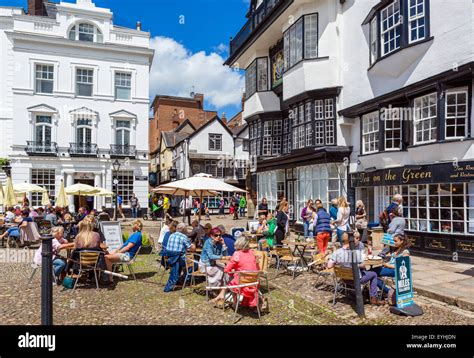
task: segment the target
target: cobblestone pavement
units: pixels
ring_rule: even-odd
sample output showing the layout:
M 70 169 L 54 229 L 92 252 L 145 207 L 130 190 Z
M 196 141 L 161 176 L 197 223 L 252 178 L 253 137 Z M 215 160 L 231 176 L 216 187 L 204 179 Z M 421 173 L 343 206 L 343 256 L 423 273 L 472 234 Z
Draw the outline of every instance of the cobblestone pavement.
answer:
M 228 325 L 233 324 L 233 311 L 229 308 L 224 311 L 209 304 L 200 284 L 196 293 L 192 287 L 165 294 L 157 273 L 156 255 L 140 255 L 134 266 L 138 280 L 118 280 L 116 286 L 96 290 L 93 284 L 78 287 L 75 292 L 54 285 L 54 323 L 60 325 L 112 325 L 119 324 L 160 325 L 175 324 L 180 325 L 205 324 L 215 324 Z M 269 313 L 264 314 L 260 323 L 256 315 L 244 309 L 240 311 L 242 318 L 237 324 L 244 325 L 316 325 L 367 324 L 371 325 L 384 324 L 438 324 L 474 324 L 474 316 L 470 313 L 416 296 L 416 302 L 423 307 L 425 315 L 415 318 L 406 318 L 389 314 L 387 306 L 379 307 L 365 306 L 367 319 L 362 320 L 357 317 L 349 300 L 341 299 L 333 308 L 331 291 L 314 289 L 315 275 L 305 272 L 294 280 L 289 275 L 281 273 L 276 279 L 270 280 Z M 0 322 L 7 325 L 28 324 L 40 324 L 40 273 L 36 274 L 31 285 L 26 285 L 32 270 L 28 263 L 7 263 L 3 260 L 0 267 Z

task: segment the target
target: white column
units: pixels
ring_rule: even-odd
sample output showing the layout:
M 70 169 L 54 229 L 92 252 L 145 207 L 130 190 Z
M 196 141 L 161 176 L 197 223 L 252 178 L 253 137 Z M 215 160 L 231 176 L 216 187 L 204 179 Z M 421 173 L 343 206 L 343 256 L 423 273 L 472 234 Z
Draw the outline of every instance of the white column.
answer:
M 68 198 L 69 204 L 69 208 L 70 212 L 75 212 L 74 197 L 75 196 L 69 195 Z M 73 174 L 71 173 L 66 173 L 66 186 L 70 186 L 74 184 L 73 181 Z
M 95 187 L 102 187 L 102 180 L 101 175 L 100 173 L 96 173 L 94 183 Z M 100 210 L 102 206 L 102 202 L 103 198 L 101 197 L 96 196 L 95 199 L 95 209 Z

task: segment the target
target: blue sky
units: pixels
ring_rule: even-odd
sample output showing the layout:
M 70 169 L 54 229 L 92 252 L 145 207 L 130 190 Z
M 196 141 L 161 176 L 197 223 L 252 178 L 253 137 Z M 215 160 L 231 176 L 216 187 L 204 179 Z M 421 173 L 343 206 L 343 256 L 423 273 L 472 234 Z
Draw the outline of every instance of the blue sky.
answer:
M 152 33 L 152 45 L 156 52 L 155 59 L 151 73 L 151 87 L 150 94 L 188 95 L 194 85 L 196 92 L 203 92 L 206 97 L 206 104 L 209 109 L 217 109 L 220 113 L 225 112 L 228 119 L 240 110 L 240 96 L 244 89 L 243 74 L 220 66 L 228 54 L 229 36 L 235 36 L 245 21 L 245 15 L 248 9 L 248 0 L 92 0 L 99 7 L 110 8 L 114 15 L 114 24 L 134 28 L 137 21 L 141 21 L 143 29 Z M 27 0 L 0 0 L 0 6 L 22 6 L 26 8 Z M 74 4 L 75 0 L 65 0 Z

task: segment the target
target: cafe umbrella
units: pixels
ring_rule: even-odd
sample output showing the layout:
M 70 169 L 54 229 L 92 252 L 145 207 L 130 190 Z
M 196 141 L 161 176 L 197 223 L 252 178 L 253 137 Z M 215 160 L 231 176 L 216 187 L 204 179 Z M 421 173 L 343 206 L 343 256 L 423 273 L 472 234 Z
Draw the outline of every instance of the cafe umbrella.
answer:
M 5 190 L 4 205 L 6 207 L 11 207 L 15 206 L 18 202 L 16 197 L 15 194 L 11 177 L 8 177 Z
M 65 188 L 65 192 L 67 195 L 82 196 L 92 196 L 100 192 L 100 188 L 98 188 L 85 184 L 81 183 L 77 183 L 72 185 Z
M 62 208 L 67 207 L 69 206 L 69 202 L 65 191 L 64 183 L 65 182 L 61 181 L 61 185 L 60 187 L 59 194 L 56 201 L 56 206 Z
M 210 175 L 201 173 L 189 178 L 171 182 L 160 186 L 156 189 L 174 189 L 174 191 L 169 193 L 172 195 L 180 195 L 184 194 L 187 198 L 188 195 L 195 195 L 200 197 L 200 203 L 202 203 L 203 196 L 211 192 L 215 193 L 220 192 L 245 192 L 247 191 L 226 183 L 220 179 L 214 178 Z M 199 210 L 199 222 L 201 218 L 201 210 Z

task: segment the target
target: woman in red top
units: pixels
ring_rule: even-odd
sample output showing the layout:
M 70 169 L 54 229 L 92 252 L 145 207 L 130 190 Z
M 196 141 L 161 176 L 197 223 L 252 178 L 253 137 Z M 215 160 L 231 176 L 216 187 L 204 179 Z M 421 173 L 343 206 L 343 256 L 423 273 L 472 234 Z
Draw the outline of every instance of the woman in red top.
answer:
M 234 273 L 233 278 L 228 285 L 230 286 L 239 285 L 238 271 L 257 271 L 259 270 L 257 265 L 256 258 L 253 251 L 249 250 L 249 241 L 243 237 L 236 240 L 234 246 L 235 252 L 226 266 L 224 272 L 230 274 Z M 255 294 L 258 287 L 253 286 L 251 287 L 240 288 L 240 292 L 243 297 L 243 299 L 239 306 L 256 307 L 258 302 L 258 295 Z M 231 291 L 237 294 L 239 290 L 235 288 Z

